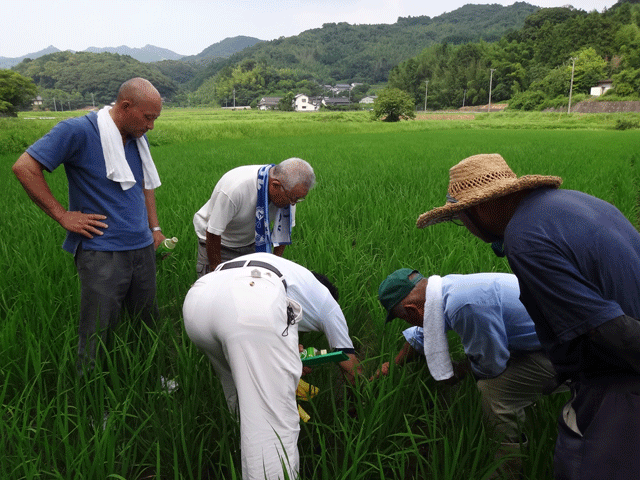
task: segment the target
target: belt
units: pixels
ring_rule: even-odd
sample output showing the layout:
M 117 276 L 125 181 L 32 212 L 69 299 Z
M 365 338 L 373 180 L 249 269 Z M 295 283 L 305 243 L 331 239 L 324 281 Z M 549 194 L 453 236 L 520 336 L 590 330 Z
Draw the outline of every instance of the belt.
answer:
M 262 261 L 257 260 L 253 260 L 245 261 L 241 260 L 239 261 L 229 261 L 224 263 L 219 266 L 216 270 L 223 270 L 235 268 L 250 267 L 260 267 L 269 270 L 274 273 L 282 280 L 285 290 L 287 289 L 287 285 L 286 281 L 281 273 L 277 268 L 272 265 Z

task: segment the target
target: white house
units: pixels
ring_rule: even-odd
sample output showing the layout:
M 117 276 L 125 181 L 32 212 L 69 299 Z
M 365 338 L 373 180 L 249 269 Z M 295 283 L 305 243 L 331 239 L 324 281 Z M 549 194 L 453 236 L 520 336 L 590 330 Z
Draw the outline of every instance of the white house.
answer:
M 377 96 L 366 96 L 362 98 L 359 103 L 364 104 L 373 104 L 377 98 Z
M 608 90 L 612 88 L 613 88 L 613 84 L 612 80 L 609 79 L 598 82 L 598 84 L 590 89 L 590 95 L 595 96 L 599 96 L 603 94 Z
M 294 111 L 317 111 L 320 107 L 319 103 L 315 102 L 314 103 L 314 99 L 304 94 L 299 94 L 294 97 Z
M 271 110 L 276 109 L 278 108 L 278 104 L 280 100 L 282 97 L 262 97 L 258 103 L 258 109 L 261 110 Z

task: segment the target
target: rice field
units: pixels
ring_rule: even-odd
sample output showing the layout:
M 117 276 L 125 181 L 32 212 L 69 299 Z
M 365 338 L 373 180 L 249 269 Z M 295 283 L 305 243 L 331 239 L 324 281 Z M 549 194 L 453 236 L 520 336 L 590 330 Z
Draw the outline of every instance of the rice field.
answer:
M 89 380 L 79 382 L 75 373 L 79 284 L 71 256 L 60 250 L 65 232 L 31 202 L 9 169 L 24 147 L 50 129 L 55 120 L 3 120 L 3 130 L 17 146 L 0 151 L 3 214 L 0 221 L 0 411 L 0 479 L 240 479 L 239 427 L 228 411 L 221 388 L 205 357 L 191 344 L 182 327 L 181 309 L 183 298 L 195 278 L 196 239 L 191 220 L 224 172 L 239 165 L 273 163 L 295 156 L 309 161 L 316 171 L 317 185 L 298 209 L 293 243 L 284 256 L 330 277 L 340 290 L 340 302 L 368 378 L 385 361 L 391 360 L 404 341 L 400 319 L 384 327 L 384 313 L 376 298 L 379 283 L 394 269 L 411 266 L 427 274 L 471 273 L 481 271 L 510 271 L 507 263 L 464 230 L 448 224 L 417 230 L 414 222 L 421 213 L 444 203 L 450 165 L 476 153 L 501 153 L 517 174 L 549 174 L 564 177 L 563 188 L 582 190 L 616 204 L 637 227 L 640 130 L 615 131 L 615 116 L 532 115 L 490 114 L 466 121 L 372 123 L 365 112 L 317 115 L 167 110 L 148 137 L 163 184 L 156 192 L 159 218 L 166 235 L 180 238 L 175 254 L 158 264 L 158 296 L 163 320 L 149 331 L 126 319 L 119 325 L 112 352 Z M 305 380 L 321 389 L 318 396 L 302 405 L 312 418 L 300 428 L 301 479 L 487 479 L 500 464 L 494 458 L 496 448 L 483 428 L 476 385 L 469 377 L 452 389 L 434 384 L 423 361 L 417 361 L 379 380 L 360 382 L 354 392 L 343 384 L 335 367 L 318 367 Z M 530 422 L 522 427 L 530 442 L 523 462 L 526 479 L 551 478 L 557 414 L 567 397 L 557 395 L 541 399 L 530 412 Z M 66 179 L 62 169 L 46 176 L 55 196 L 66 203 Z M 315 333 L 301 337 L 306 347 L 326 348 L 326 339 Z M 179 388 L 171 393 L 163 387 L 161 377 L 178 380 Z M 456 338 L 450 337 L 454 356 L 463 355 Z

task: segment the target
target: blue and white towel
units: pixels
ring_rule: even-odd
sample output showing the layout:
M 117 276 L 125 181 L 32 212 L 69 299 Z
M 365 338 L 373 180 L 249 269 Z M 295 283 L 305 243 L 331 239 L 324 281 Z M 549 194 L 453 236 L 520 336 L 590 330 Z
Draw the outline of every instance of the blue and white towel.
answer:
M 269 204 L 268 191 L 269 171 L 275 164 L 270 164 L 261 167 L 258 173 L 258 184 L 257 188 L 258 194 L 256 208 L 255 241 L 255 252 L 261 252 L 272 253 L 272 244 L 287 245 L 291 243 L 291 206 L 289 205 L 283 208 L 278 208 L 272 232 L 269 222 Z
M 435 275 L 428 278 L 428 284 L 426 290 L 426 299 L 424 309 L 423 329 L 424 331 L 424 351 L 428 367 L 431 374 L 434 379 L 440 381 L 453 377 L 454 373 L 449 351 L 448 339 L 445 331 L 444 310 L 444 302 L 442 294 L 442 280 L 440 276 Z
M 136 182 L 130 167 L 125 156 L 124 147 L 121 134 L 114 122 L 109 113 L 111 106 L 105 106 L 97 113 L 97 120 L 101 143 L 105 160 L 107 178 L 120 183 L 122 190 L 127 190 L 135 185 Z M 148 189 L 155 189 L 161 185 L 160 179 L 156 168 L 151 156 L 147 142 L 144 136 L 136 139 L 138 149 L 142 162 L 144 184 L 143 188 Z

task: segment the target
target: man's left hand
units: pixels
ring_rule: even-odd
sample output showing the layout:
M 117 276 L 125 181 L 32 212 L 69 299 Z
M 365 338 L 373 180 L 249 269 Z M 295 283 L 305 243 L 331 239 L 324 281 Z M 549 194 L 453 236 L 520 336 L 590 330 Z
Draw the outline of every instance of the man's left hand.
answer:
M 154 249 L 156 249 L 156 251 L 158 247 L 166 238 L 163 234 L 161 230 L 156 230 L 158 231 L 153 232 L 154 245 Z

